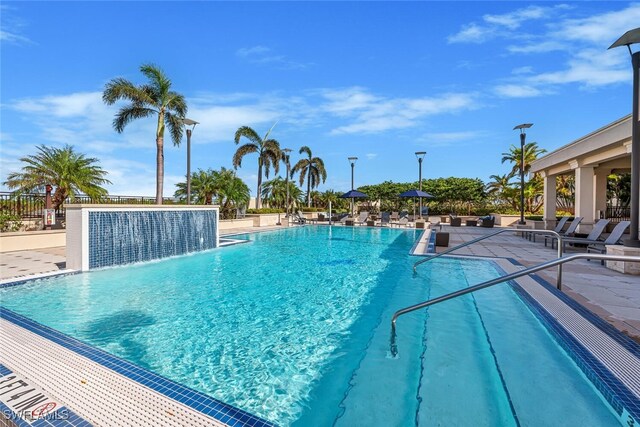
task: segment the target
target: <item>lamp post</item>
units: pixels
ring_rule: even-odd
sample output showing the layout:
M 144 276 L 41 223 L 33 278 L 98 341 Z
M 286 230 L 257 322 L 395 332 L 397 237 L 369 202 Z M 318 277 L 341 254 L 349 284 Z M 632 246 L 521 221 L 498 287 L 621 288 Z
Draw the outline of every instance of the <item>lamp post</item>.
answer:
M 282 151 L 286 154 L 284 154 L 284 159 L 286 166 L 286 175 L 285 179 L 286 191 L 286 199 L 285 203 L 286 207 L 286 213 L 285 217 L 286 217 L 288 222 L 289 214 L 289 188 L 288 181 L 289 183 L 290 166 L 289 155 L 292 150 L 288 148 L 284 148 Z
M 418 152 L 414 152 L 418 160 L 419 166 L 419 191 L 422 191 L 422 163 L 424 158 L 426 154 L 426 152 L 422 151 Z M 419 218 L 422 219 L 422 197 L 419 197 Z
M 609 47 L 609 49 L 622 46 L 626 46 L 631 56 L 631 60 L 633 69 L 632 115 L 631 120 L 632 126 L 631 173 L 631 194 L 630 225 L 630 235 L 629 239 L 624 241 L 624 245 L 632 247 L 640 247 L 639 229 L 640 213 L 640 113 L 639 109 L 640 95 L 640 51 L 633 53 L 629 45 L 640 43 L 640 27 L 627 32 Z
M 355 190 L 354 185 L 354 172 L 355 164 L 358 159 L 357 157 L 349 157 L 348 159 L 351 165 L 351 190 Z M 353 219 L 354 215 L 354 198 L 351 198 L 351 216 Z
M 190 166 L 191 154 L 191 140 L 192 132 L 198 122 L 184 117 L 181 121 L 185 127 L 187 127 L 186 131 L 187 139 L 187 205 L 191 205 L 191 170 Z M 187 128 L 191 125 L 191 129 Z
M 51 230 L 51 226 L 48 220 L 48 216 L 50 213 L 51 208 L 52 210 L 52 192 L 53 186 L 49 184 L 46 184 L 45 189 L 46 192 L 45 197 L 45 210 L 44 221 L 45 227 L 43 227 L 47 230 Z M 55 213 L 54 216 L 55 218 Z
M 534 125 L 530 123 L 515 126 L 512 130 L 520 130 L 521 161 L 520 162 L 520 216 L 519 225 L 525 225 L 524 216 L 524 176 L 525 150 L 525 146 L 526 134 L 525 130 L 533 126 Z

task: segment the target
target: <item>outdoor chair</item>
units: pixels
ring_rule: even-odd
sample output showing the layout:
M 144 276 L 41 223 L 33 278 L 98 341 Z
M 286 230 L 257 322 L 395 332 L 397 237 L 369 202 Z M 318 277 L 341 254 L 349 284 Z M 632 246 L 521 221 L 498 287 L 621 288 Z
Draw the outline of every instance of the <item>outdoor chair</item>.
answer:
M 292 222 L 296 224 L 304 225 L 306 223 L 306 219 L 299 213 L 301 212 L 295 212 L 292 216 Z
M 588 245 L 587 249 L 587 253 L 596 252 L 602 254 L 606 254 L 606 250 L 607 245 L 614 245 L 618 244 L 627 228 L 630 226 L 630 221 L 622 221 L 616 225 L 609 236 L 603 241 L 592 242 Z M 604 260 L 601 260 L 601 264 L 604 265 Z
M 450 225 L 456 227 L 460 227 L 462 223 L 462 219 L 459 217 L 454 217 L 453 215 L 449 215 L 450 221 Z
M 598 242 L 601 235 L 604 231 L 607 225 L 611 221 L 608 219 L 599 219 L 596 223 L 591 231 L 586 238 L 574 237 L 563 237 L 562 241 L 563 243 L 563 252 L 566 248 L 566 244 L 569 243 L 576 244 L 584 244 L 588 245 L 589 243 Z M 554 242 L 552 239 L 552 248 L 554 248 Z M 552 236 L 553 240 L 556 238 Z
M 392 212 L 390 216 L 390 221 L 398 221 L 400 219 L 399 212 Z
M 566 216 L 562 216 L 564 217 L 561 217 L 553 231 L 558 232 L 556 233 L 561 233 L 566 223 L 569 219 L 570 217 Z M 534 242 L 535 242 L 536 233 L 535 233 L 528 231 L 524 233 L 523 237 L 526 237 Z
M 365 224 L 367 219 L 369 215 L 369 212 L 367 211 L 361 211 L 358 217 L 358 218 L 355 219 L 354 224 L 354 225 L 361 224 L 359 225 Z
M 583 217 L 575 217 L 571 223 L 570 224 L 567 230 L 563 233 L 559 233 L 561 236 L 566 237 L 572 237 L 581 221 L 582 221 Z M 553 236 L 545 236 L 544 239 L 544 243 L 546 247 L 547 245 L 547 241 L 553 241 L 554 239 L 558 240 Z
M 382 212 L 381 215 L 380 226 L 383 227 L 389 225 L 391 220 L 390 219 L 390 213 L 388 212 Z
M 323 213 L 319 213 L 317 219 L 317 221 L 325 221 L 326 219 L 325 220 L 325 215 Z
M 489 228 L 493 228 L 495 224 L 495 216 L 484 216 L 486 217 L 481 217 L 478 219 L 480 227 Z

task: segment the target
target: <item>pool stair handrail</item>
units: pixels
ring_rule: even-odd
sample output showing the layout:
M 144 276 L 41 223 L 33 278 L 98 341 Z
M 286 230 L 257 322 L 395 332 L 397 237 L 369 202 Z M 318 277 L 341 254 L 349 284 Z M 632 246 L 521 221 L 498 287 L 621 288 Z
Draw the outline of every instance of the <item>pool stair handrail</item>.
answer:
M 396 331 L 396 322 L 399 317 L 405 314 L 471 293 L 483 289 L 524 276 L 529 275 L 548 268 L 561 265 L 565 263 L 581 259 L 591 259 L 609 261 L 640 262 L 640 256 L 611 255 L 583 253 L 572 255 L 538 264 L 534 266 L 469 287 L 434 298 L 428 300 L 396 311 L 392 317 L 391 324 L 391 330 L 390 349 L 393 357 L 397 356 Z
M 428 257 L 415 262 L 412 268 L 415 274 L 417 271 L 417 266 L 439 257 L 450 253 L 462 248 L 502 233 L 507 232 L 542 234 L 550 234 L 554 236 L 558 239 L 558 245 L 557 258 L 562 258 L 563 254 L 563 236 L 557 232 L 552 230 L 542 230 L 513 228 L 504 228 L 490 234 L 478 237 L 478 238 L 460 244 L 454 247 L 432 255 L 428 253 Z M 558 264 L 557 277 L 556 284 L 558 289 L 561 290 L 562 276 L 562 264 Z

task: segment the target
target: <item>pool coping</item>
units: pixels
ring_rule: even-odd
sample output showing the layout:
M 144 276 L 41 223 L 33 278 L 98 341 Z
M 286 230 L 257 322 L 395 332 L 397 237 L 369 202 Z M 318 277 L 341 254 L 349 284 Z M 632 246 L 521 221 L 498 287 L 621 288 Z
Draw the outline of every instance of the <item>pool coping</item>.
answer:
M 4 307 L 0 306 L 0 318 L 58 345 L 136 383 L 180 404 L 184 405 L 225 425 L 234 426 L 272 427 L 274 424 L 250 413 L 216 399 L 204 393 L 195 390 L 139 366 L 56 330 L 39 323 Z

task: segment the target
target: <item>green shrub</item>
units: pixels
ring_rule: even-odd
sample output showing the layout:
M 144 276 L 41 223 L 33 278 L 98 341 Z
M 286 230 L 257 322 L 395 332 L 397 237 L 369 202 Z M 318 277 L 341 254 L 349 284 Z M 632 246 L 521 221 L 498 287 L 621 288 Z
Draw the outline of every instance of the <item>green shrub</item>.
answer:
M 272 208 L 261 208 L 259 209 L 247 209 L 246 213 L 249 214 L 267 214 L 284 213 L 285 211 L 284 209 Z
M 540 221 L 543 220 L 543 216 L 541 215 L 529 215 L 525 216 L 525 219 L 530 220 Z
M 12 232 L 17 231 L 21 228 L 22 224 L 20 216 L 8 213 L 0 212 L 0 232 Z
M 312 207 L 302 207 L 301 210 L 303 212 L 321 212 L 328 211 L 328 209 Z

